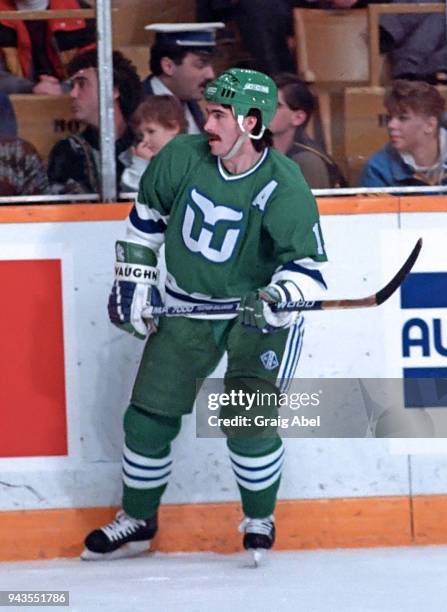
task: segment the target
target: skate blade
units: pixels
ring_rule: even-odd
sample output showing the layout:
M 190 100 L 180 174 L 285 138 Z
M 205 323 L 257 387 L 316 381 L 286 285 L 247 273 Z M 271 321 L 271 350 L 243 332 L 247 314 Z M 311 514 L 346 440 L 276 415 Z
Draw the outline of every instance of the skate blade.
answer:
M 266 558 L 266 549 L 260 548 L 256 549 L 247 549 L 247 562 L 246 567 L 254 569 L 265 564 Z
M 79 557 L 85 561 L 107 561 L 116 559 L 133 557 L 144 553 L 150 551 L 150 540 L 146 540 L 148 541 L 132 542 L 128 543 L 116 550 L 108 553 L 99 553 L 88 550 L 90 549 L 85 548 Z

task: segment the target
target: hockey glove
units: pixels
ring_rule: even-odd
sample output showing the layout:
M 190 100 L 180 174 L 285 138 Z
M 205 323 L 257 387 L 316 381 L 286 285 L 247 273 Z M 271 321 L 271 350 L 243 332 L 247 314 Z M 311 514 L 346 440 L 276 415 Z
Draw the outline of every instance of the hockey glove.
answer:
M 240 318 L 241 324 L 249 329 L 259 331 L 263 333 L 269 333 L 282 330 L 292 326 L 298 316 L 299 312 L 275 312 L 271 309 L 271 305 L 292 300 L 304 298 L 295 284 L 290 281 L 279 281 L 250 293 L 243 297 L 240 304 Z
M 160 294 L 156 286 L 160 271 L 155 267 L 156 261 L 156 256 L 150 248 L 132 242 L 118 241 L 116 247 L 115 279 L 108 303 L 108 310 L 110 321 L 119 328 L 130 333 L 140 339 L 144 339 L 156 330 L 158 321 L 151 316 L 151 307 L 162 305 Z

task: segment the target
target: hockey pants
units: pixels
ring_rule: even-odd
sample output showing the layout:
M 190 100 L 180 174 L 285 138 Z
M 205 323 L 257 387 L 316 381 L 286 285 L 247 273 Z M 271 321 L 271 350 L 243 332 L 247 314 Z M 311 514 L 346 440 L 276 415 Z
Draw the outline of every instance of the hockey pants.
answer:
M 293 375 L 300 353 L 302 338 L 302 320 L 289 330 L 268 334 L 246 331 L 237 320 L 223 321 L 196 320 L 183 318 L 164 318 L 161 322 L 158 332 L 147 342 L 129 406 L 124 417 L 125 443 L 123 457 L 123 509 L 134 518 L 146 518 L 156 513 L 172 469 L 171 443 L 180 431 L 182 415 L 190 413 L 195 400 L 197 380 L 205 379 L 216 367 L 225 351 L 228 355 L 228 366 L 224 382 L 226 391 L 239 389 L 275 393 L 284 389 L 288 379 Z M 225 430 L 231 463 L 241 495 L 244 514 L 253 518 L 262 518 L 273 513 L 279 485 L 284 454 L 283 443 L 274 428 L 241 434 L 230 430 Z M 221 416 L 235 416 L 238 407 L 230 406 L 221 408 Z M 254 410 L 261 410 L 265 415 L 265 407 L 255 406 Z M 277 414 L 273 406 L 271 416 Z

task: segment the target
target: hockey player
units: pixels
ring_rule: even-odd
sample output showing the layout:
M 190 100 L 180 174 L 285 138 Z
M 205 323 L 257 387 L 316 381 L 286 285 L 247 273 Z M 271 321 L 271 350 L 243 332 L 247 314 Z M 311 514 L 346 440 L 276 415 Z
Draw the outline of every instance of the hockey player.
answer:
M 129 556 L 146 550 L 157 529 L 157 511 L 171 472 L 171 443 L 179 432 L 182 415 L 191 413 L 196 394 L 196 380 L 207 378 L 227 351 L 226 390 L 279 392 L 294 372 L 301 348 L 303 320 L 297 313 L 275 313 L 269 305 L 279 301 L 317 298 L 325 284 L 319 269 L 326 258 L 315 201 L 296 164 L 270 147 L 271 137 L 267 127 L 276 111 L 277 89 L 271 78 L 253 70 L 229 69 L 206 87 L 205 96 L 207 101 L 205 134 L 177 136 L 154 158 L 141 180 L 137 201 L 130 214 L 126 239 L 116 243 L 116 278 L 109 301 L 109 313 L 112 323 L 142 339 L 149 335 L 124 421 L 125 441 L 123 456 L 123 507 L 113 522 L 87 535 L 83 559 L 106 559 Z M 284 456 L 283 443 L 275 431 L 226 432 L 230 458 L 241 496 L 245 517 L 240 525 L 245 549 L 269 549 L 275 540 L 274 510 Z M 157 252 L 164 241 L 167 272 L 165 304 L 170 305 L 218 304 L 241 301 L 239 315 L 165 317 L 154 320 L 150 305 L 159 302 Z M 244 412 L 244 407 L 234 405 L 220 410 L 226 417 Z

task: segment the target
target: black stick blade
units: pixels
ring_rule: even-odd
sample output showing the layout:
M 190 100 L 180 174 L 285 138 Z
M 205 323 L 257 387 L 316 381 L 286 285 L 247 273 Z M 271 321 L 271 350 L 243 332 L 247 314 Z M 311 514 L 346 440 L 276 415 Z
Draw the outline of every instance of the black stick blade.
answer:
M 376 304 L 379 305 L 386 301 L 398 288 L 402 284 L 406 277 L 413 267 L 420 253 L 423 243 L 422 238 L 419 238 L 409 256 L 395 276 L 390 281 L 388 284 L 376 293 Z

